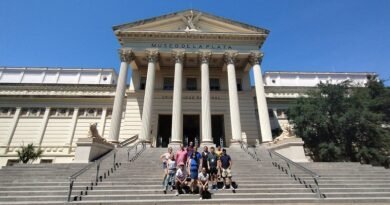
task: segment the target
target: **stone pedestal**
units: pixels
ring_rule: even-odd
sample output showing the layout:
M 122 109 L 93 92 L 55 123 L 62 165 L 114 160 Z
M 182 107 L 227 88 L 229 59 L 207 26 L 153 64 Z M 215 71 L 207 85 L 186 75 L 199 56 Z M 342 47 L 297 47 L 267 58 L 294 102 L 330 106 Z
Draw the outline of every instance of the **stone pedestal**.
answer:
M 107 142 L 104 142 L 99 139 L 95 138 L 79 138 L 77 142 L 77 147 L 75 153 L 75 158 L 73 162 L 76 163 L 87 163 L 95 160 L 107 153 L 115 148 L 114 145 Z
M 267 148 L 273 150 L 291 160 L 295 162 L 309 162 L 308 158 L 305 156 L 304 149 L 303 147 L 304 143 L 301 138 L 290 138 L 278 141 L 277 145 L 271 142 L 262 144 Z

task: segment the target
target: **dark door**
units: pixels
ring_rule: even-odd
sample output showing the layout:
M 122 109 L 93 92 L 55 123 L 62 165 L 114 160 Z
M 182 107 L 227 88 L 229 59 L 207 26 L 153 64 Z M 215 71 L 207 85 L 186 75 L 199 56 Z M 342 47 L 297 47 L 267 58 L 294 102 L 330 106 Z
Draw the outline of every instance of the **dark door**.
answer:
M 186 146 L 189 142 L 193 142 L 195 145 L 195 139 L 197 139 L 197 142 L 200 143 L 200 124 L 199 115 L 184 115 L 183 118 L 183 144 Z
M 158 120 L 158 128 L 157 141 L 156 146 L 159 147 L 167 147 L 170 141 L 171 137 L 171 131 L 172 115 L 159 115 Z
M 217 146 L 221 145 L 221 146 L 225 147 L 226 144 L 224 136 L 224 116 L 222 115 L 213 115 L 211 116 L 212 124 L 212 131 L 213 143 Z M 221 138 L 223 142 L 222 146 L 221 144 Z

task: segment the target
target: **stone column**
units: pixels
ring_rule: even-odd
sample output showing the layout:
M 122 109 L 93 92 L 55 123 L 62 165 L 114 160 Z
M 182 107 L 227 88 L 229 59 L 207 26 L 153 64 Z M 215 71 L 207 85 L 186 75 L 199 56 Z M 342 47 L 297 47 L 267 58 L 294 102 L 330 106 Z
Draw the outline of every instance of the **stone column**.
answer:
M 119 53 L 121 61 L 119 77 L 118 78 L 113 107 L 111 122 L 110 127 L 109 137 L 108 141 L 112 142 L 113 143 L 118 143 L 119 136 L 121 123 L 123 112 L 123 105 L 125 96 L 127 76 L 128 72 L 128 66 L 130 62 L 134 59 L 134 55 L 131 50 L 132 49 L 120 49 Z
M 182 143 L 183 122 L 182 117 L 183 119 L 182 110 L 182 88 L 183 64 L 184 50 L 174 50 L 172 55 L 175 62 L 174 81 L 173 102 L 172 113 L 172 117 L 171 142 L 169 146 L 176 146 Z
M 209 76 L 209 61 L 211 56 L 211 52 L 209 51 L 203 51 L 200 53 L 201 71 L 201 115 L 202 131 L 201 142 L 202 146 L 205 144 L 213 144 L 211 122 L 210 99 L 210 95 Z
M 154 89 L 155 77 L 156 67 L 156 63 L 158 59 L 158 50 L 147 50 L 148 67 L 147 74 L 146 82 L 144 99 L 143 104 L 142 121 L 142 125 L 139 137 L 139 139 L 150 143 L 151 125 L 151 120 L 153 105 Z
M 250 60 L 253 66 L 254 79 L 255 83 L 255 87 L 257 103 L 258 113 L 260 125 L 261 135 L 262 139 L 262 143 L 272 141 L 272 136 L 269 116 L 265 93 L 264 88 L 264 86 L 260 64 L 263 56 L 263 54 L 259 52 L 252 52 L 250 56 Z
M 231 121 L 232 137 L 232 143 L 236 143 L 242 140 L 241 131 L 241 125 L 240 116 L 239 103 L 237 90 L 237 86 L 235 69 L 235 65 L 234 65 L 237 54 L 236 52 L 228 52 L 226 53 L 225 54 L 225 61 L 227 65 L 228 81 L 229 96 L 230 114 Z

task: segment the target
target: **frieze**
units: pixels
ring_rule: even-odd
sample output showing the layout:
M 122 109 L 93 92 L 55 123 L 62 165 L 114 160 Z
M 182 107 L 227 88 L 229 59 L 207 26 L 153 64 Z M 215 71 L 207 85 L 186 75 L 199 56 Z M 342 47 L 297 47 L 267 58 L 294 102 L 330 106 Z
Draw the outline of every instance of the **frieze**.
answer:
M 222 44 L 203 44 L 185 43 L 151 43 L 151 47 L 154 48 L 165 48 L 176 49 L 180 48 L 185 49 L 205 49 L 224 50 L 232 50 L 233 48 L 233 46 L 232 45 Z
M 197 95 L 195 96 L 183 96 L 182 99 L 187 100 L 200 100 L 201 98 L 202 97 Z M 223 97 L 219 96 L 210 96 L 210 99 L 215 100 L 223 100 Z M 168 99 L 172 100 L 173 98 L 173 96 L 171 95 L 165 95 L 161 96 L 161 99 Z

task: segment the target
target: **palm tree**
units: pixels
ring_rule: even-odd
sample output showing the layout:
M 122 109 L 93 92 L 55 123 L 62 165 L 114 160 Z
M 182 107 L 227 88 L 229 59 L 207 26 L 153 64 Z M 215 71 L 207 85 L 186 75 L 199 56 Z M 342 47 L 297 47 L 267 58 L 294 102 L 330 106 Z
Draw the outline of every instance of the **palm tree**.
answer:
M 41 149 L 39 149 L 35 151 L 33 144 L 34 143 L 31 143 L 26 146 L 22 145 L 21 148 L 21 150 L 18 150 L 16 151 L 20 161 L 25 164 L 29 162 L 30 161 L 32 162 L 41 157 L 41 156 L 43 152 Z

